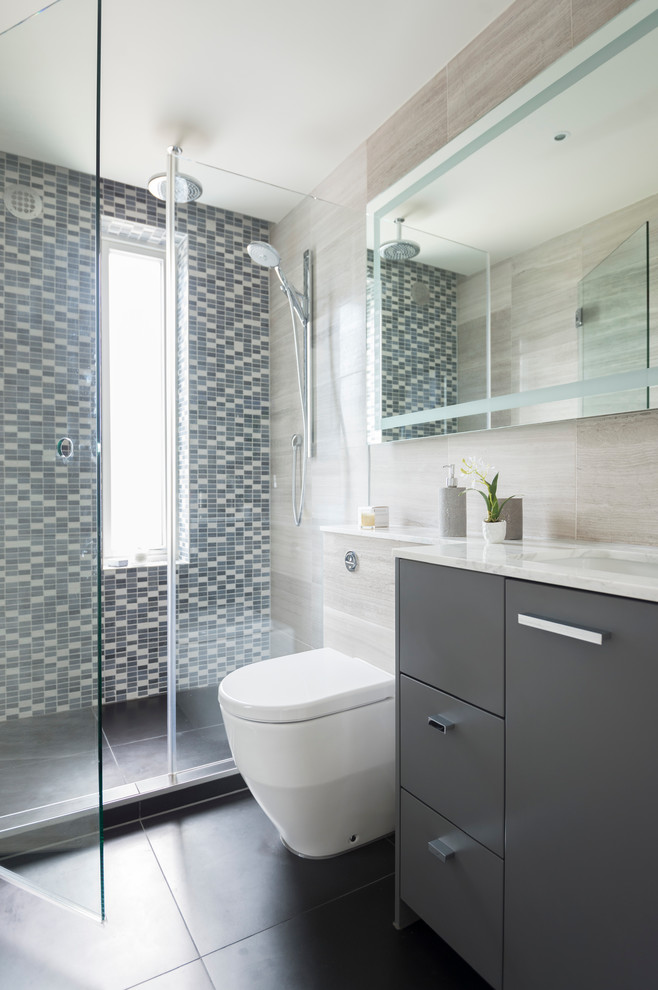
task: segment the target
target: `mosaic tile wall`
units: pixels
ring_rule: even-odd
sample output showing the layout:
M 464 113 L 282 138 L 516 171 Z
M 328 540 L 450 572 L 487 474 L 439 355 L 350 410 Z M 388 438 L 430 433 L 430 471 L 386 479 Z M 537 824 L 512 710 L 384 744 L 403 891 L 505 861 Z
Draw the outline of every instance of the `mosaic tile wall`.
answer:
M 95 572 L 92 557 L 95 511 L 95 462 L 83 452 L 95 450 L 93 179 L 66 170 L 0 154 L 0 193 L 7 181 L 29 186 L 43 196 L 45 207 L 42 220 L 16 220 L 0 207 L 0 234 L 3 402 L 1 408 L 5 456 L 0 462 L 0 480 L 7 501 L 3 508 L 0 620 L 0 719 L 85 707 L 95 699 L 94 664 Z M 187 467 L 181 506 L 185 514 L 183 562 L 179 566 L 178 616 L 179 688 L 214 684 L 230 669 L 269 655 L 269 315 L 267 271 L 251 263 L 244 250 L 250 241 L 268 239 L 268 223 L 196 203 L 178 210 L 178 229 L 188 239 L 189 293 L 187 364 L 187 430 L 179 452 Z M 108 703 L 166 690 L 166 566 L 106 570 L 103 575 L 103 697 Z M 103 214 L 164 229 L 164 205 L 140 189 L 106 181 L 102 186 Z M 58 436 L 80 437 L 80 458 L 57 463 L 52 442 Z
M 394 416 L 422 409 L 429 409 L 457 401 L 457 277 L 455 273 L 412 261 L 402 262 L 384 261 L 380 261 L 382 321 L 381 334 L 381 374 L 382 416 Z M 428 423 L 382 430 L 382 440 L 394 440 L 435 435 L 441 431 L 437 423 Z M 447 420 L 443 432 L 454 432 L 455 421 Z M 373 259 L 369 250 L 368 265 L 371 274 Z
M 90 176 L 0 152 L 0 432 L 3 448 L 0 460 L 0 720 L 90 706 L 96 700 L 97 594 L 94 559 L 96 470 L 95 397 L 95 182 Z M 33 219 L 18 218 L 10 212 L 5 197 L 17 186 L 26 187 L 41 198 L 43 212 Z M 57 456 L 56 442 L 65 436 L 74 439 L 74 455 L 67 461 Z
M 187 365 L 187 450 L 178 451 L 186 456 L 189 489 L 184 562 L 178 566 L 178 686 L 182 689 L 217 683 L 228 670 L 269 656 L 270 597 L 269 520 L 269 283 L 267 271 L 251 262 L 245 251 L 250 240 L 268 240 L 269 228 L 267 222 L 196 203 L 177 208 L 177 231 L 187 237 L 189 299 Z M 166 691 L 166 568 L 161 565 L 104 572 L 104 701 L 111 702 Z M 102 184 L 102 214 L 164 229 L 165 206 L 142 189 L 104 180 Z

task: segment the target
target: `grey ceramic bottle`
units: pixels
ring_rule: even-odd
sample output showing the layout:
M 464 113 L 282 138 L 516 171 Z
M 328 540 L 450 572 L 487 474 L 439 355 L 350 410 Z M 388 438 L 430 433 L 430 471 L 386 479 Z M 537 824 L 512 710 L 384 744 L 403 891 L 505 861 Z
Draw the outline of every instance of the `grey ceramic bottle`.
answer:
M 442 466 L 448 469 L 445 486 L 439 490 L 438 506 L 439 536 L 444 537 L 466 537 L 466 508 L 465 487 L 458 487 L 454 474 L 454 464 Z

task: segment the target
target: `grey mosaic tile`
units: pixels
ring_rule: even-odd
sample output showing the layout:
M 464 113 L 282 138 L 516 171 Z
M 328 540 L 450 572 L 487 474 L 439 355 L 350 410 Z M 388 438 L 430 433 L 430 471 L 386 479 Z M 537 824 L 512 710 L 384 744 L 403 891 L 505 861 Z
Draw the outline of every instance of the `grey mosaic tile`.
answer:
M 3 522 L 0 528 L 0 653 L 7 659 L 0 671 L 0 719 L 85 707 L 94 699 L 95 573 L 93 554 L 95 517 L 95 373 L 94 320 L 95 266 L 94 193 L 92 177 L 10 155 L 0 155 L 0 189 L 7 180 L 33 186 L 45 203 L 40 221 L 19 221 L 0 211 L 0 318 L 2 322 L 0 425 L 6 453 L 0 464 Z M 190 688 L 216 683 L 230 669 L 269 655 L 269 365 L 267 272 L 248 261 L 246 244 L 268 238 L 268 223 L 196 203 L 178 210 L 178 228 L 186 244 L 188 280 L 180 279 L 179 312 L 187 298 L 187 336 L 179 339 L 180 388 L 188 398 L 181 404 L 179 457 L 183 467 L 179 495 L 181 530 L 178 599 L 179 687 Z M 143 697 L 166 690 L 166 567 L 160 566 L 103 571 L 103 694 L 106 702 Z M 150 226 L 156 239 L 164 228 L 164 205 L 141 189 L 103 180 L 102 212 L 115 221 Z M 55 462 L 53 439 L 61 434 L 79 437 L 80 459 L 65 465 Z
M 381 259 L 380 264 L 381 302 L 381 416 L 387 417 L 455 403 L 457 398 L 457 274 L 417 262 L 396 262 Z M 446 420 L 442 428 L 435 422 L 382 430 L 382 439 L 395 440 L 453 432 L 457 428 L 454 421 Z M 368 272 L 372 278 L 373 256 L 368 251 Z
M 93 177 L 1 152 L 0 157 L 0 190 L 15 183 L 31 187 L 43 200 L 43 214 L 30 220 L 16 218 L 8 209 L 0 209 L 0 291 L 2 323 L 0 421 L 4 452 L 0 467 L 0 574 L 0 653 L 4 658 L 0 675 L 0 718 L 8 719 L 90 706 L 96 699 L 96 621 L 95 570 L 91 551 L 95 535 L 96 452 L 95 283 L 95 183 Z M 76 455 L 66 462 L 56 456 L 57 438 L 76 437 Z

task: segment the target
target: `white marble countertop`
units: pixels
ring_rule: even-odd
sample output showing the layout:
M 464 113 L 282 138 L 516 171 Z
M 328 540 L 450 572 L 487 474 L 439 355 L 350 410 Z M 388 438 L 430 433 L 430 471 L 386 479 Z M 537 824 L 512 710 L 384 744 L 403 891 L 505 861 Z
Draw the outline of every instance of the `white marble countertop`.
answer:
M 355 537 L 361 537 L 417 544 L 437 544 L 440 539 L 438 532 L 426 527 L 397 526 L 380 527 L 372 529 L 364 529 L 356 524 L 338 524 L 321 526 L 322 532 Z
M 578 541 L 510 541 L 500 544 L 486 544 L 482 539 L 467 538 L 450 540 L 436 539 L 425 545 L 393 548 L 393 556 L 441 565 L 497 574 L 504 576 L 650 601 L 658 601 L 658 548 Z

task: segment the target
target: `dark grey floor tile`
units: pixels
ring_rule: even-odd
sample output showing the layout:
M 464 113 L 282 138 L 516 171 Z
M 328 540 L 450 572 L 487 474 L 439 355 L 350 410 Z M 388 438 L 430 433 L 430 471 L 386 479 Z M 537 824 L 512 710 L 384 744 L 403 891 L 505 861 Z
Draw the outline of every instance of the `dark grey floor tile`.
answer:
M 392 925 L 393 914 L 394 880 L 388 878 L 205 956 L 204 961 L 217 990 L 363 990 L 368 987 L 388 990 L 491 990 L 486 983 L 421 921 L 399 932 Z
M 86 876 L 89 881 L 83 888 L 88 899 L 84 902 L 90 910 L 99 910 L 100 832 L 99 815 L 97 805 L 86 812 L 63 814 L 59 818 L 48 817 L 27 827 L 4 828 L 0 833 L 0 862 L 3 867 L 24 875 L 38 884 L 66 896 L 76 896 L 80 888 L 80 882 L 72 870 L 61 869 L 59 864 L 75 862 L 77 872 Z M 68 885 L 72 880 L 75 885 L 75 895 L 67 894 Z M 58 806 L 58 810 L 70 811 L 70 805 Z M 75 854 L 72 858 L 66 859 L 69 853 Z M 55 882 L 49 887 L 51 876 Z
M 196 961 L 157 977 L 144 983 L 138 984 L 134 990 L 171 990 L 214 990 L 214 986 L 202 961 Z M 224 990 L 230 990 L 230 988 L 224 988 Z
M 111 788 L 121 786 L 127 782 L 118 765 L 116 759 L 112 750 L 106 742 L 103 746 L 103 787 L 105 791 Z
M 122 990 L 197 959 L 198 955 L 143 832 L 141 829 L 110 833 L 106 841 L 107 923 L 100 925 L 0 881 L 0 950 L 2 985 L 18 990 Z M 78 857 L 70 855 L 54 858 L 51 866 L 52 878 L 57 870 L 70 896 L 80 895 L 87 882 Z
M 38 758 L 22 759 L 15 761 L 0 760 L 0 815 L 14 814 L 28 809 L 57 804 L 87 795 L 98 794 L 98 760 L 96 747 L 90 748 L 88 752 L 74 753 L 67 756 L 53 756 L 46 745 Z
M 208 727 L 177 733 L 177 765 L 179 770 L 197 767 L 209 763 L 227 759 L 231 757 L 231 752 L 227 737 L 225 726 L 220 723 Z
M 393 872 L 394 849 L 390 842 L 383 840 L 334 858 L 323 860 L 302 859 L 285 850 L 274 827 L 248 792 L 223 798 L 215 804 L 172 814 L 162 821 L 154 820 L 146 823 L 147 834 L 192 935 L 202 954 L 253 934 Z
M 222 722 L 221 711 L 218 698 L 218 684 L 209 687 L 177 691 L 177 707 L 188 719 L 193 728 L 201 728 L 218 724 Z
M 118 744 L 112 744 L 111 749 L 119 769 L 126 782 L 135 782 L 168 773 L 167 735 L 162 735 L 146 739 Z
M 165 735 L 167 730 L 167 695 L 157 695 L 151 697 L 107 705 L 103 706 L 102 719 L 103 730 L 111 746 L 118 745 L 154 737 Z M 178 712 L 178 730 L 183 731 L 194 727 L 184 712 Z
M 31 760 L 38 759 L 46 755 L 50 758 L 67 757 L 81 753 L 95 752 L 97 745 L 98 725 L 94 709 L 88 708 L 83 710 L 18 719 L 0 723 L 0 760 L 4 761 Z
M 143 780 L 167 773 L 168 767 L 167 740 L 166 735 L 113 746 L 112 751 L 121 772 L 127 782 Z M 179 770 L 189 769 L 228 758 L 231 754 L 224 725 L 220 724 L 211 727 L 178 732 L 176 738 L 177 766 Z

